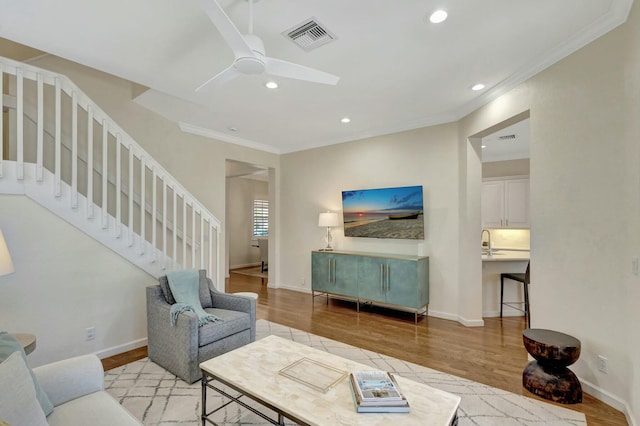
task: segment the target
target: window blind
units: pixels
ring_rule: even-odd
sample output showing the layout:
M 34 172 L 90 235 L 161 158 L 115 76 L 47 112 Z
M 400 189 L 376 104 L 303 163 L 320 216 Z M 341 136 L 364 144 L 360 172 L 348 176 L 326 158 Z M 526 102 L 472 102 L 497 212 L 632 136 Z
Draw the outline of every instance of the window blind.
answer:
M 268 229 L 269 209 L 267 200 L 253 200 L 253 236 L 268 236 Z

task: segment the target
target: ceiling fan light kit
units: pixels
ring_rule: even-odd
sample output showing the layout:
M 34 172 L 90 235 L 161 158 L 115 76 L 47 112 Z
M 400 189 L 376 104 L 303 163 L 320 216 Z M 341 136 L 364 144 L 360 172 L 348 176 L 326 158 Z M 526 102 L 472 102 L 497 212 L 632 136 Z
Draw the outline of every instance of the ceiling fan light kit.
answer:
M 232 80 L 244 74 L 253 75 L 266 73 L 270 75 L 329 85 L 334 85 L 338 83 L 339 77 L 325 72 L 301 65 L 273 58 L 267 57 L 262 39 L 252 33 L 253 21 L 252 0 L 249 0 L 250 9 L 249 24 L 249 34 L 244 35 L 240 33 L 235 25 L 215 0 L 200 0 L 201 6 L 221 35 L 233 52 L 235 57 L 233 64 L 205 82 L 196 89 L 197 92 L 204 91 Z

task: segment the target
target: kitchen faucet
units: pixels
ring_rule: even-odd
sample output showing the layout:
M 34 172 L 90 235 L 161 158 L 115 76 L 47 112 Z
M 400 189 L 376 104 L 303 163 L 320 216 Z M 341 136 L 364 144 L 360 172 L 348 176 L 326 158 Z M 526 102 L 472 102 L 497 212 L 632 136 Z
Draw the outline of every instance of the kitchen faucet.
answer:
M 488 237 L 487 243 L 488 251 L 488 255 L 491 256 L 492 254 L 491 234 L 489 229 L 482 229 L 481 236 L 481 242 L 482 240 L 485 232 L 487 233 Z M 483 249 L 485 247 L 485 243 L 483 242 L 482 241 L 482 245 Z

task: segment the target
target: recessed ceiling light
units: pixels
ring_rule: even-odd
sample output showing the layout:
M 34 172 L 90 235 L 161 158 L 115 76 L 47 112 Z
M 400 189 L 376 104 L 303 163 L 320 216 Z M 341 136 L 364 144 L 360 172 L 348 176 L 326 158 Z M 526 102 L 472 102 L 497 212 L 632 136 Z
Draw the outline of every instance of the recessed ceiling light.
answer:
M 486 145 L 481 145 L 482 150 L 483 149 L 486 148 Z
M 437 10 L 430 15 L 429 19 L 431 23 L 436 23 L 434 24 L 440 23 L 446 20 L 448 15 L 446 11 L 442 10 Z
M 237 132 L 237 128 L 233 126 L 229 126 L 228 129 L 229 131 L 233 132 Z
M 478 91 L 484 89 L 485 87 L 485 85 L 480 83 L 479 84 L 475 84 L 471 89 L 474 91 Z
M 278 87 L 278 85 L 277 83 L 273 81 L 270 81 L 266 83 L 265 86 L 270 89 L 274 89 Z
M 348 117 L 345 117 L 341 119 L 341 122 L 344 123 L 348 123 L 352 120 Z

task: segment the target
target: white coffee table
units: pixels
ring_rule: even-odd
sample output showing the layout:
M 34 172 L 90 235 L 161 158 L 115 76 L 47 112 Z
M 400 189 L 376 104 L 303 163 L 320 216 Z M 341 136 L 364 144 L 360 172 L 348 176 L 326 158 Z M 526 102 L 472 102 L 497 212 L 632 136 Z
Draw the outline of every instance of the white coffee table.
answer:
M 457 411 L 460 401 L 460 397 L 399 376 L 395 376 L 410 405 L 410 413 L 356 413 L 348 377 L 341 380 L 325 392 L 285 376 L 279 372 L 304 358 L 347 373 L 352 371 L 371 370 L 375 368 L 275 336 L 270 336 L 199 364 L 203 374 L 202 387 L 202 426 L 208 423 L 217 424 L 209 417 L 218 410 L 207 410 L 207 389 L 213 389 L 275 424 L 283 424 L 283 417 L 302 425 L 433 425 L 444 426 L 457 424 Z M 269 418 L 239 399 L 246 396 L 279 414 L 277 420 Z M 241 393 L 236 397 L 224 392 L 215 382 L 219 382 Z

